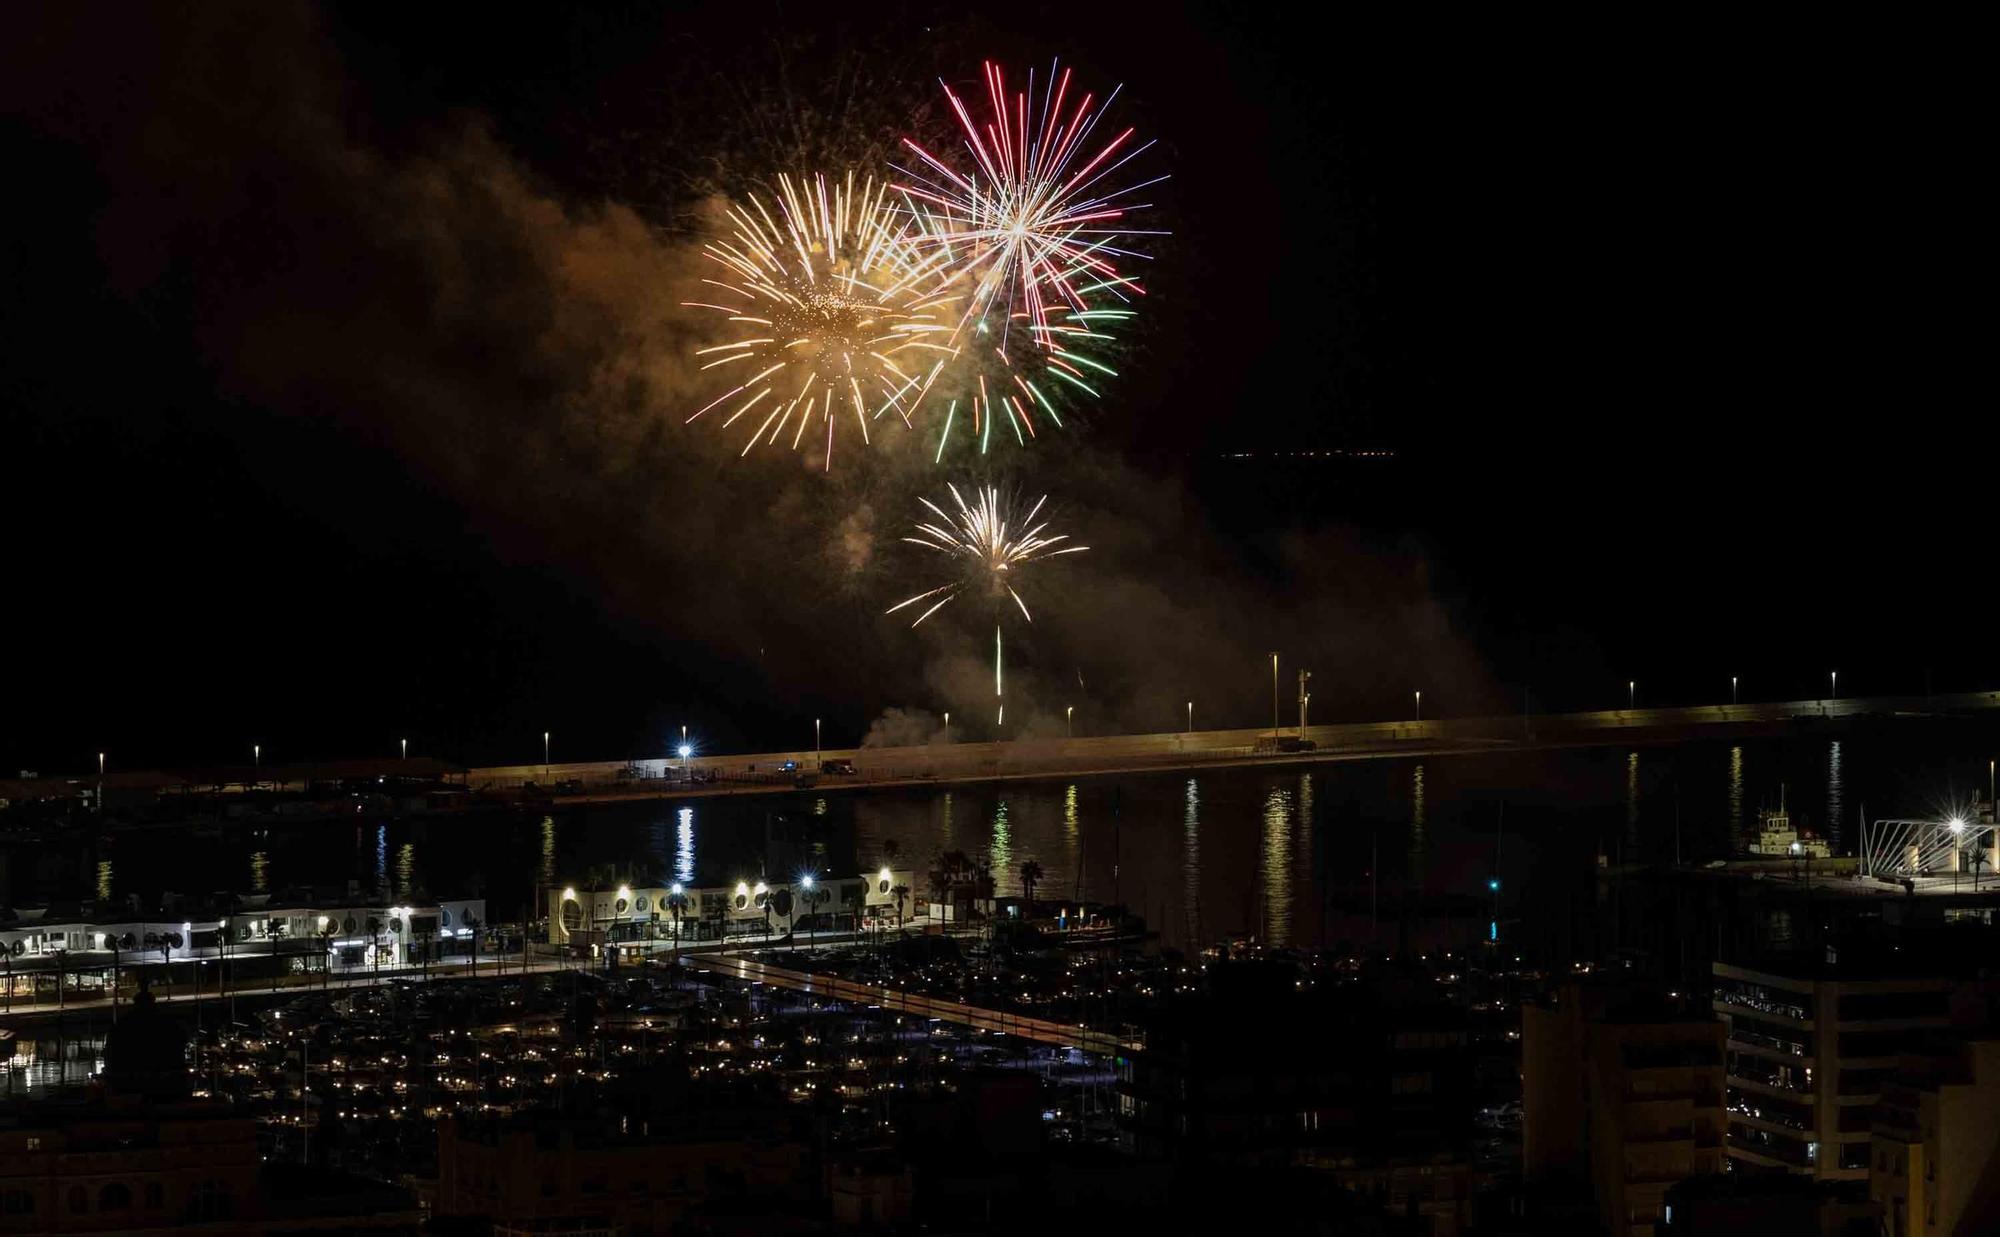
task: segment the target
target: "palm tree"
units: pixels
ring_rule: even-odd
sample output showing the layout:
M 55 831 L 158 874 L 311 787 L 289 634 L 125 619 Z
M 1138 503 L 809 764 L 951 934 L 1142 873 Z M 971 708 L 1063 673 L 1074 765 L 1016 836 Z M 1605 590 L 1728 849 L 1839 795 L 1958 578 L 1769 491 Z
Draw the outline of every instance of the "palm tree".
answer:
M 929 872 L 929 878 L 935 898 L 956 908 L 962 902 L 981 896 L 982 889 L 990 893 L 991 877 L 986 865 L 962 851 L 954 850 L 940 854 Z
M 1024 891 L 1024 899 L 1031 911 L 1034 904 L 1036 886 L 1042 881 L 1043 869 L 1037 861 L 1031 859 L 1021 864 L 1020 875 Z

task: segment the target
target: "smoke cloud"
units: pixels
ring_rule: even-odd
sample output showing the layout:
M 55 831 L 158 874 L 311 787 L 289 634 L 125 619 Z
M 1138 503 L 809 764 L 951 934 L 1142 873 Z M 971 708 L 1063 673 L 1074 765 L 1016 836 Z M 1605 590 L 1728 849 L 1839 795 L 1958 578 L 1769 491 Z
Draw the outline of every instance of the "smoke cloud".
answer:
M 914 631 L 884 608 L 925 583 L 934 559 L 896 540 L 948 479 L 1052 493 L 1048 517 L 1091 551 L 1036 565 L 1023 583 L 1035 620 L 1004 619 L 1009 734 L 1061 733 L 1065 708 L 1076 708 L 1078 733 L 1177 729 L 1192 698 L 1198 724 L 1247 724 L 1269 713 L 1269 649 L 1286 650 L 1283 711 L 1292 713 L 1291 666 L 1315 669 L 1314 717 L 1330 721 L 1421 671 L 1426 682 L 1454 680 L 1474 699 L 1484 678 L 1428 584 L 1421 547 L 1384 550 L 1342 533 L 1302 535 L 1268 548 L 1271 568 L 1253 575 L 1213 533 L 1180 479 L 1141 473 L 1082 425 L 1071 437 L 967 471 L 936 469 L 920 436 L 890 424 L 864 458 L 859 441 L 843 441 L 828 475 L 812 453 L 739 452 L 741 441 L 685 417 L 716 393 L 688 359 L 707 324 L 680 306 L 701 276 L 699 199 L 672 211 L 556 188 L 510 151 L 477 115 L 411 140 L 377 141 L 328 37 L 304 7 L 204 5 L 120 12 L 136 29 L 107 47 L 88 13 L 45 32 L 15 76 L 38 126 L 94 150 L 109 190 L 97 230 L 101 260 L 115 288 L 141 303 L 169 288 L 192 302 L 195 343 L 224 391 L 280 417 L 323 419 L 390 452 L 451 496 L 505 560 L 567 572 L 596 604 L 699 660 L 757 666 L 775 689 L 805 691 L 873 716 L 864 745 L 931 741 L 947 708 L 974 739 L 992 716 L 991 610 L 957 602 Z M 1115 388 L 1100 418 L 1146 418 L 1153 410 L 1120 406 Z

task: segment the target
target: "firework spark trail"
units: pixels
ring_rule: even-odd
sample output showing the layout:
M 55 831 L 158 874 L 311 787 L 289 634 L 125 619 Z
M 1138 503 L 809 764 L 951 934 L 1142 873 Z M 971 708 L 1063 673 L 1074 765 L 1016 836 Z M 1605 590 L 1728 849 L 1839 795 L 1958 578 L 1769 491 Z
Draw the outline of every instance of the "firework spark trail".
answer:
M 998 362 L 1002 392 L 988 390 L 981 372 L 979 394 L 971 401 L 969 429 L 986 451 L 993 419 L 1002 417 L 1021 444 L 1036 436 L 1037 409 L 1060 427 L 1061 415 L 1035 380 L 1044 378 L 1096 398 L 1096 374 L 1117 374 L 1083 349 L 1109 337 L 1101 328 L 1131 315 L 1129 310 L 1103 307 L 1091 298 L 1125 300 L 1144 291 L 1137 281 L 1120 273 L 1114 259 L 1144 256 L 1122 243 L 1123 238 L 1163 233 L 1132 228 L 1123 219 L 1149 205 L 1131 198 L 1165 176 L 1122 185 L 1116 174 L 1153 144 L 1133 144 L 1130 127 L 1095 148 L 1090 139 L 1119 93 L 1115 89 L 1100 108 L 1088 93 L 1069 111 L 1071 71 L 1053 67 L 1038 105 L 1032 73 L 1026 90 L 1009 97 L 1000 68 L 989 62 L 983 66 L 991 118 L 977 121 L 958 95 L 944 87 L 975 168 L 963 174 L 911 139 L 903 144 L 923 161 L 919 168 L 897 168 L 909 181 L 898 185 L 909 219 L 908 242 L 943 275 L 934 292 L 957 286 L 965 301 L 947 341 L 985 365 L 989 356 Z
M 781 176 L 775 216 L 755 194 L 726 211 L 733 232 L 704 246 L 704 254 L 721 267 L 723 278 L 704 278 L 713 299 L 683 304 L 716 312 L 737 331 L 735 339 L 695 351 L 704 371 L 741 363 L 758 371 L 687 417 L 688 423 L 729 404 L 720 424 L 725 428 L 748 416 L 761 416 L 745 441 L 742 455 L 761 442 L 777 445 L 790 428 L 791 447 L 798 449 L 815 417 L 824 428 L 824 467 L 830 469 L 836 424 L 852 416 L 866 445 L 872 421 L 893 410 L 907 427 L 943 368 L 959 351 L 950 343 L 952 311 L 963 294 L 950 290 L 944 254 L 923 255 L 910 243 L 887 185 L 868 178 L 858 188 L 852 171 L 842 180 Z
M 930 602 L 910 625 L 916 627 L 970 587 L 984 586 L 1000 611 L 1001 596 L 1010 597 L 1027 622 L 1033 617 L 1010 577 L 1022 566 L 1046 558 L 1085 551 L 1087 546 L 1066 544 L 1067 534 L 1046 534 L 1047 524 L 1035 522 L 1048 497 L 1038 498 L 1023 518 L 1016 519 L 1007 498 L 993 485 L 978 490 L 975 503 L 968 504 L 954 485 L 947 485 L 956 514 L 950 514 L 928 499 L 919 499 L 936 519 L 918 522 L 917 534 L 902 539 L 945 555 L 962 571 L 960 578 L 917 594 L 890 607 L 885 613 L 894 613 L 925 602 Z M 996 614 L 994 676 L 998 724 L 1004 724 L 1001 627 Z

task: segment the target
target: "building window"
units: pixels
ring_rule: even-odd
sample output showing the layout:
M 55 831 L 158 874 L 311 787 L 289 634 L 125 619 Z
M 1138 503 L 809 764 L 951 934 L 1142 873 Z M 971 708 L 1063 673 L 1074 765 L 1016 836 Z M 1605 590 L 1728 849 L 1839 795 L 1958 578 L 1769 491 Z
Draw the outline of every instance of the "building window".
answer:
M 229 1215 L 232 1209 L 232 1200 L 227 1190 L 219 1182 L 205 1181 L 196 1187 L 190 1200 L 189 1209 L 191 1218 L 201 1220 L 221 1218 Z
M 150 1209 L 160 1208 L 164 1202 L 164 1192 L 161 1183 L 154 1181 L 145 1183 L 145 1205 Z
M 31 1191 L 15 1189 L 6 1191 L 0 1198 L 0 1213 L 11 1215 L 31 1215 L 34 1211 L 35 1197 Z
M 649 902 L 646 895 L 638 895 L 635 901 L 634 908 L 637 912 L 644 913 L 649 910 Z
M 116 1211 L 130 1209 L 132 1202 L 132 1193 L 130 1187 L 117 1181 L 105 1185 L 99 1190 L 98 1203 L 100 1211 Z
M 71 1213 L 82 1214 L 88 1211 L 88 1195 L 86 1189 L 80 1185 L 72 1185 L 68 1192 L 68 1206 Z

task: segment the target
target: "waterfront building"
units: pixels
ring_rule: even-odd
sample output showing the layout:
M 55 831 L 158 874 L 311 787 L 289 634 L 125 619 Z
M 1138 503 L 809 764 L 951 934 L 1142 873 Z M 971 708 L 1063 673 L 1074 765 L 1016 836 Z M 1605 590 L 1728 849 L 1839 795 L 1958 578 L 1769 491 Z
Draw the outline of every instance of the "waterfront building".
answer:
M 408 905 L 258 894 L 239 898 L 229 910 L 138 917 L 123 909 L 100 915 L 77 908 L 19 908 L 0 924 L 0 982 L 4 982 L 3 1009 L 18 1003 L 100 997 L 116 986 L 130 988 L 139 972 L 153 973 L 161 982 L 206 989 L 238 978 L 268 979 L 285 975 L 407 967 L 423 960 L 470 953 L 485 910 L 484 900 L 460 898 Z
M 1609 986 L 1567 983 L 1546 1000 L 1523 1007 L 1522 1047 L 1524 1175 L 1532 1182 L 1591 1184 L 1604 1232 L 1649 1236 L 1662 1216 L 1666 1188 L 1687 1178 L 1724 1171 L 1724 1025 L 1709 1014 L 1691 1015 L 1670 1001 L 1646 1000 Z
M 747 875 L 726 885 L 695 887 L 672 884 L 600 888 L 575 883 L 544 887 L 542 901 L 547 917 L 550 945 L 560 949 L 641 953 L 673 940 L 704 941 L 814 931 L 841 933 L 863 931 L 907 921 L 914 906 L 915 872 L 886 868 L 852 877 L 794 877 L 778 879 Z
M 2000 1109 L 2000 1040 L 1982 1039 L 1960 1043 L 1950 1055 L 1911 1058 L 1883 1084 L 1881 1100 L 1875 1105 L 1870 1143 L 1869 1194 L 1883 1209 L 1883 1231 L 1893 1237 L 2000 1232 L 2000 1124 L 1993 1115 Z
M 1727 1025 L 1727 1154 L 1741 1167 L 1783 1170 L 1823 1180 L 1861 1181 L 1870 1177 L 1872 1113 L 1887 1080 L 1909 1054 L 1922 1053 L 1937 1031 L 1950 1027 L 1954 981 L 1948 977 L 1807 967 L 1758 969 L 1715 963 L 1713 1007 Z

